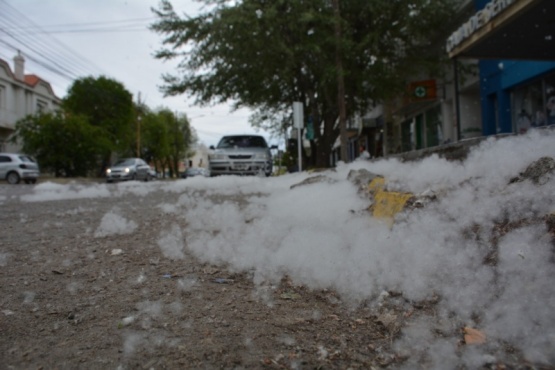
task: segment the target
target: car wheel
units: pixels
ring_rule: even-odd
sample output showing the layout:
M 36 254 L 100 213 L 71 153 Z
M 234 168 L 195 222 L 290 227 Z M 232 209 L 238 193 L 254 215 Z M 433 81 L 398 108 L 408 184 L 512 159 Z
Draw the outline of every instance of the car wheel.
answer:
M 31 185 L 32 184 L 36 184 L 37 180 L 35 179 L 31 179 L 33 180 L 30 180 Z
M 131 177 L 131 181 L 137 180 L 136 179 L 136 173 L 134 173 Z
M 10 172 L 7 176 L 7 182 L 10 184 L 18 184 L 20 181 L 20 177 L 18 173 L 16 172 Z

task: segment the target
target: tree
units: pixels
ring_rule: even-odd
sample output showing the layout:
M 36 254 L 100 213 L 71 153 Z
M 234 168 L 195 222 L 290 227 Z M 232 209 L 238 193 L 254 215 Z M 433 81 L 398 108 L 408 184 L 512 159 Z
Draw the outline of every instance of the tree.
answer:
M 169 154 L 169 125 L 164 116 L 158 112 L 149 112 L 144 113 L 141 120 L 141 152 L 143 159 L 154 165 L 157 170 L 165 167 L 166 160 Z
M 101 137 L 107 141 L 108 145 L 103 154 L 103 162 L 100 170 L 101 174 L 109 162 L 112 152 L 121 153 L 126 153 L 133 144 L 135 128 L 135 112 L 131 93 L 119 82 L 109 78 L 102 76 L 97 78 L 87 77 L 76 80 L 69 89 L 63 104 L 64 110 L 70 115 L 79 115 L 87 119 L 90 124 L 98 128 Z
M 162 108 L 155 112 L 148 112 L 144 114 L 141 121 L 142 129 L 142 136 L 141 151 L 143 158 L 159 168 L 167 168 L 170 172 L 171 177 L 179 175 L 179 163 L 190 156 L 192 146 L 196 140 L 196 135 L 190 125 L 189 121 L 185 115 L 179 115 L 166 108 Z
M 291 108 L 294 101 L 302 101 L 307 114 L 312 116 L 319 129 L 315 129 L 316 165 L 325 166 L 339 131 L 336 122 L 339 115 L 338 74 L 342 75 L 344 83 L 344 98 L 348 117 L 365 112 L 369 105 L 390 98 L 404 89 L 408 78 L 428 68 L 436 70 L 440 59 L 431 47 L 438 30 L 445 29 L 446 22 L 459 0 L 358 0 L 338 2 L 339 8 L 335 12 L 330 0 L 284 0 L 278 1 L 244 0 L 230 7 L 226 1 L 204 0 L 208 10 L 199 16 L 179 18 L 168 0 L 162 0 L 159 9 L 152 9 L 160 19 L 151 26 L 153 30 L 164 35 L 163 47 L 155 56 L 161 59 L 179 59 L 178 75 L 163 75 L 164 83 L 163 90 L 167 95 L 192 94 L 200 104 L 206 104 L 233 101 L 236 107 L 246 106 L 257 111 L 254 123 L 260 127 L 267 125 L 279 131 L 291 124 Z M 338 48 L 341 55 L 341 64 L 337 63 Z
M 84 116 L 65 116 L 60 112 L 28 116 L 16 123 L 14 140 L 22 143 L 22 150 L 36 157 L 43 170 L 51 171 L 57 176 L 73 177 L 78 176 L 86 176 L 98 167 L 99 158 L 109 147 L 109 143 L 105 139 L 100 128 L 90 125 Z
M 184 115 L 179 116 L 175 114 L 170 124 L 169 134 L 170 138 L 170 149 L 168 159 L 168 165 L 170 172 L 170 176 L 179 176 L 179 163 L 187 157 L 189 157 L 191 152 L 191 144 L 194 140 L 194 135 L 189 122 L 188 118 Z

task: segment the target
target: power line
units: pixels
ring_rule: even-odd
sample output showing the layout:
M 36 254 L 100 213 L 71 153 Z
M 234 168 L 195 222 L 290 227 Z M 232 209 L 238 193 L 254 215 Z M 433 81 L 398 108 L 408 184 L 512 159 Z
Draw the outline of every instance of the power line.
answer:
M 50 59 L 57 60 L 57 64 L 63 64 L 68 69 L 76 69 L 81 71 L 73 73 L 77 75 L 84 73 L 88 74 L 90 70 L 99 70 L 99 68 L 93 65 L 88 61 L 79 55 L 55 38 L 47 35 L 44 37 L 36 37 L 30 34 L 25 34 L 20 36 L 27 45 L 32 51 L 39 50 L 44 54 L 48 54 Z M 28 18 L 22 13 L 4 1 L 1 2 L 8 7 L 2 12 L 0 12 L 0 16 L 6 23 L 7 27 L 15 28 L 21 26 L 33 27 L 37 29 L 41 28 L 40 26 Z
M 78 23 L 69 23 L 49 25 L 43 25 L 39 28 L 46 29 L 50 28 L 67 27 L 100 26 L 111 25 L 124 24 L 128 23 L 139 24 L 144 24 L 145 21 L 154 21 L 158 18 L 152 17 L 148 17 L 144 18 L 122 19 L 119 20 L 111 21 L 82 22 Z M 34 27 L 23 27 L 21 26 L 16 29 L 21 29 L 36 28 Z
M 40 34 L 71 33 L 95 33 L 118 32 L 142 32 L 149 31 L 150 22 L 157 19 L 149 16 L 148 18 L 142 18 L 97 22 L 73 23 L 45 25 L 39 27 L 19 26 L 13 27 L 10 31 L 17 34 L 17 33 L 22 32 L 29 34 Z
M 4 34 L 15 43 L 6 42 L 5 37 L 0 39 L 1 43 L 16 51 L 21 50 L 26 57 L 34 63 L 68 81 L 72 81 L 80 76 L 100 74 L 91 71 L 102 71 L 98 67 L 75 52 L 55 38 L 51 36 L 48 32 L 43 30 L 41 34 L 36 36 L 28 32 L 13 33 L 12 29 L 25 28 L 39 30 L 43 29 L 5 1 L 0 0 L 0 5 L 2 9 L 0 12 L 0 36 Z
M 48 70 L 52 72 L 70 80 L 74 79 L 74 77 L 67 73 L 58 69 L 52 67 L 41 59 L 37 59 L 32 56 L 28 55 L 26 55 L 27 59 L 28 59 Z M 0 39 L 0 43 L 5 45 L 9 47 L 15 51 L 16 51 L 20 50 L 15 46 L 5 41 Z
M 42 57 L 42 59 L 35 58 L 31 55 L 27 54 L 25 56 L 29 59 L 35 62 L 51 71 L 60 75 L 65 78 L 72 79 L 77 77 L 77 75 L 74 75 L 72 71 L 63 66 L 59 65 L 57 62 L 41 52 L 41 51 L 35 49 L 34 52 L 40 57 Z M 18 47 L 10 43 L 0 39 L 0 43 L 1 43 L 15 50 L 19 51 Z M 0 28 L 0 30 L 21 44 L 25 44 L 20 39 L 12 35 L 4 30 Z M 55 67 L 53 67 L 45 62 L 51 62 Z

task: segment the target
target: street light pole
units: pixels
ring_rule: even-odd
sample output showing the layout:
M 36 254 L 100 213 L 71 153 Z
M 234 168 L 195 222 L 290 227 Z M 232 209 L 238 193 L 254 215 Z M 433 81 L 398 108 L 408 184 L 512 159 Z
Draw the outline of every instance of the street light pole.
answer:
M 140 152 L 140 144 L 141 126 L 141 116 L 139 115 L 137 119 L 137 142 L 136 147 L 137 145 L 137 157 L 139 158 L 141 157 Z

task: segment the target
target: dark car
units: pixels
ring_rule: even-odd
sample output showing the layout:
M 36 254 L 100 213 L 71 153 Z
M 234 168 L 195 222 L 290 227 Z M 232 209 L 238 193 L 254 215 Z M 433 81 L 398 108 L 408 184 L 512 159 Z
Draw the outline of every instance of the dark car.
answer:
M 17 184 L 21 182 L 22 179 L 26 184 L 35 183 L 40 175 L 39 165 L 37 163 L 32 157 L 23 154 L 7 153 L 0 153 L 0 178 L 5 180 L 10 184 Z
M 271 149 L 278 148 L 275 146 L 269 147 L 264 137 L 257 135 L 233 135 L 229 136 L 225 136 L 221 139 L 216 147 L 210 146 L 213 151 L 209 156 L 209 170 L 211 176 L 228 174 L 245 175 L 256 175 L 261 174 L 266 176 L 270 176 L 273 170 Z
M 140 158 L 127 158 L 119 160 L 106 171 L 106 181 L 110 182 L 132 180 L 141 180 L 148 181 L 150 178 L 150 172 L 151 168 L 145 161 Z

